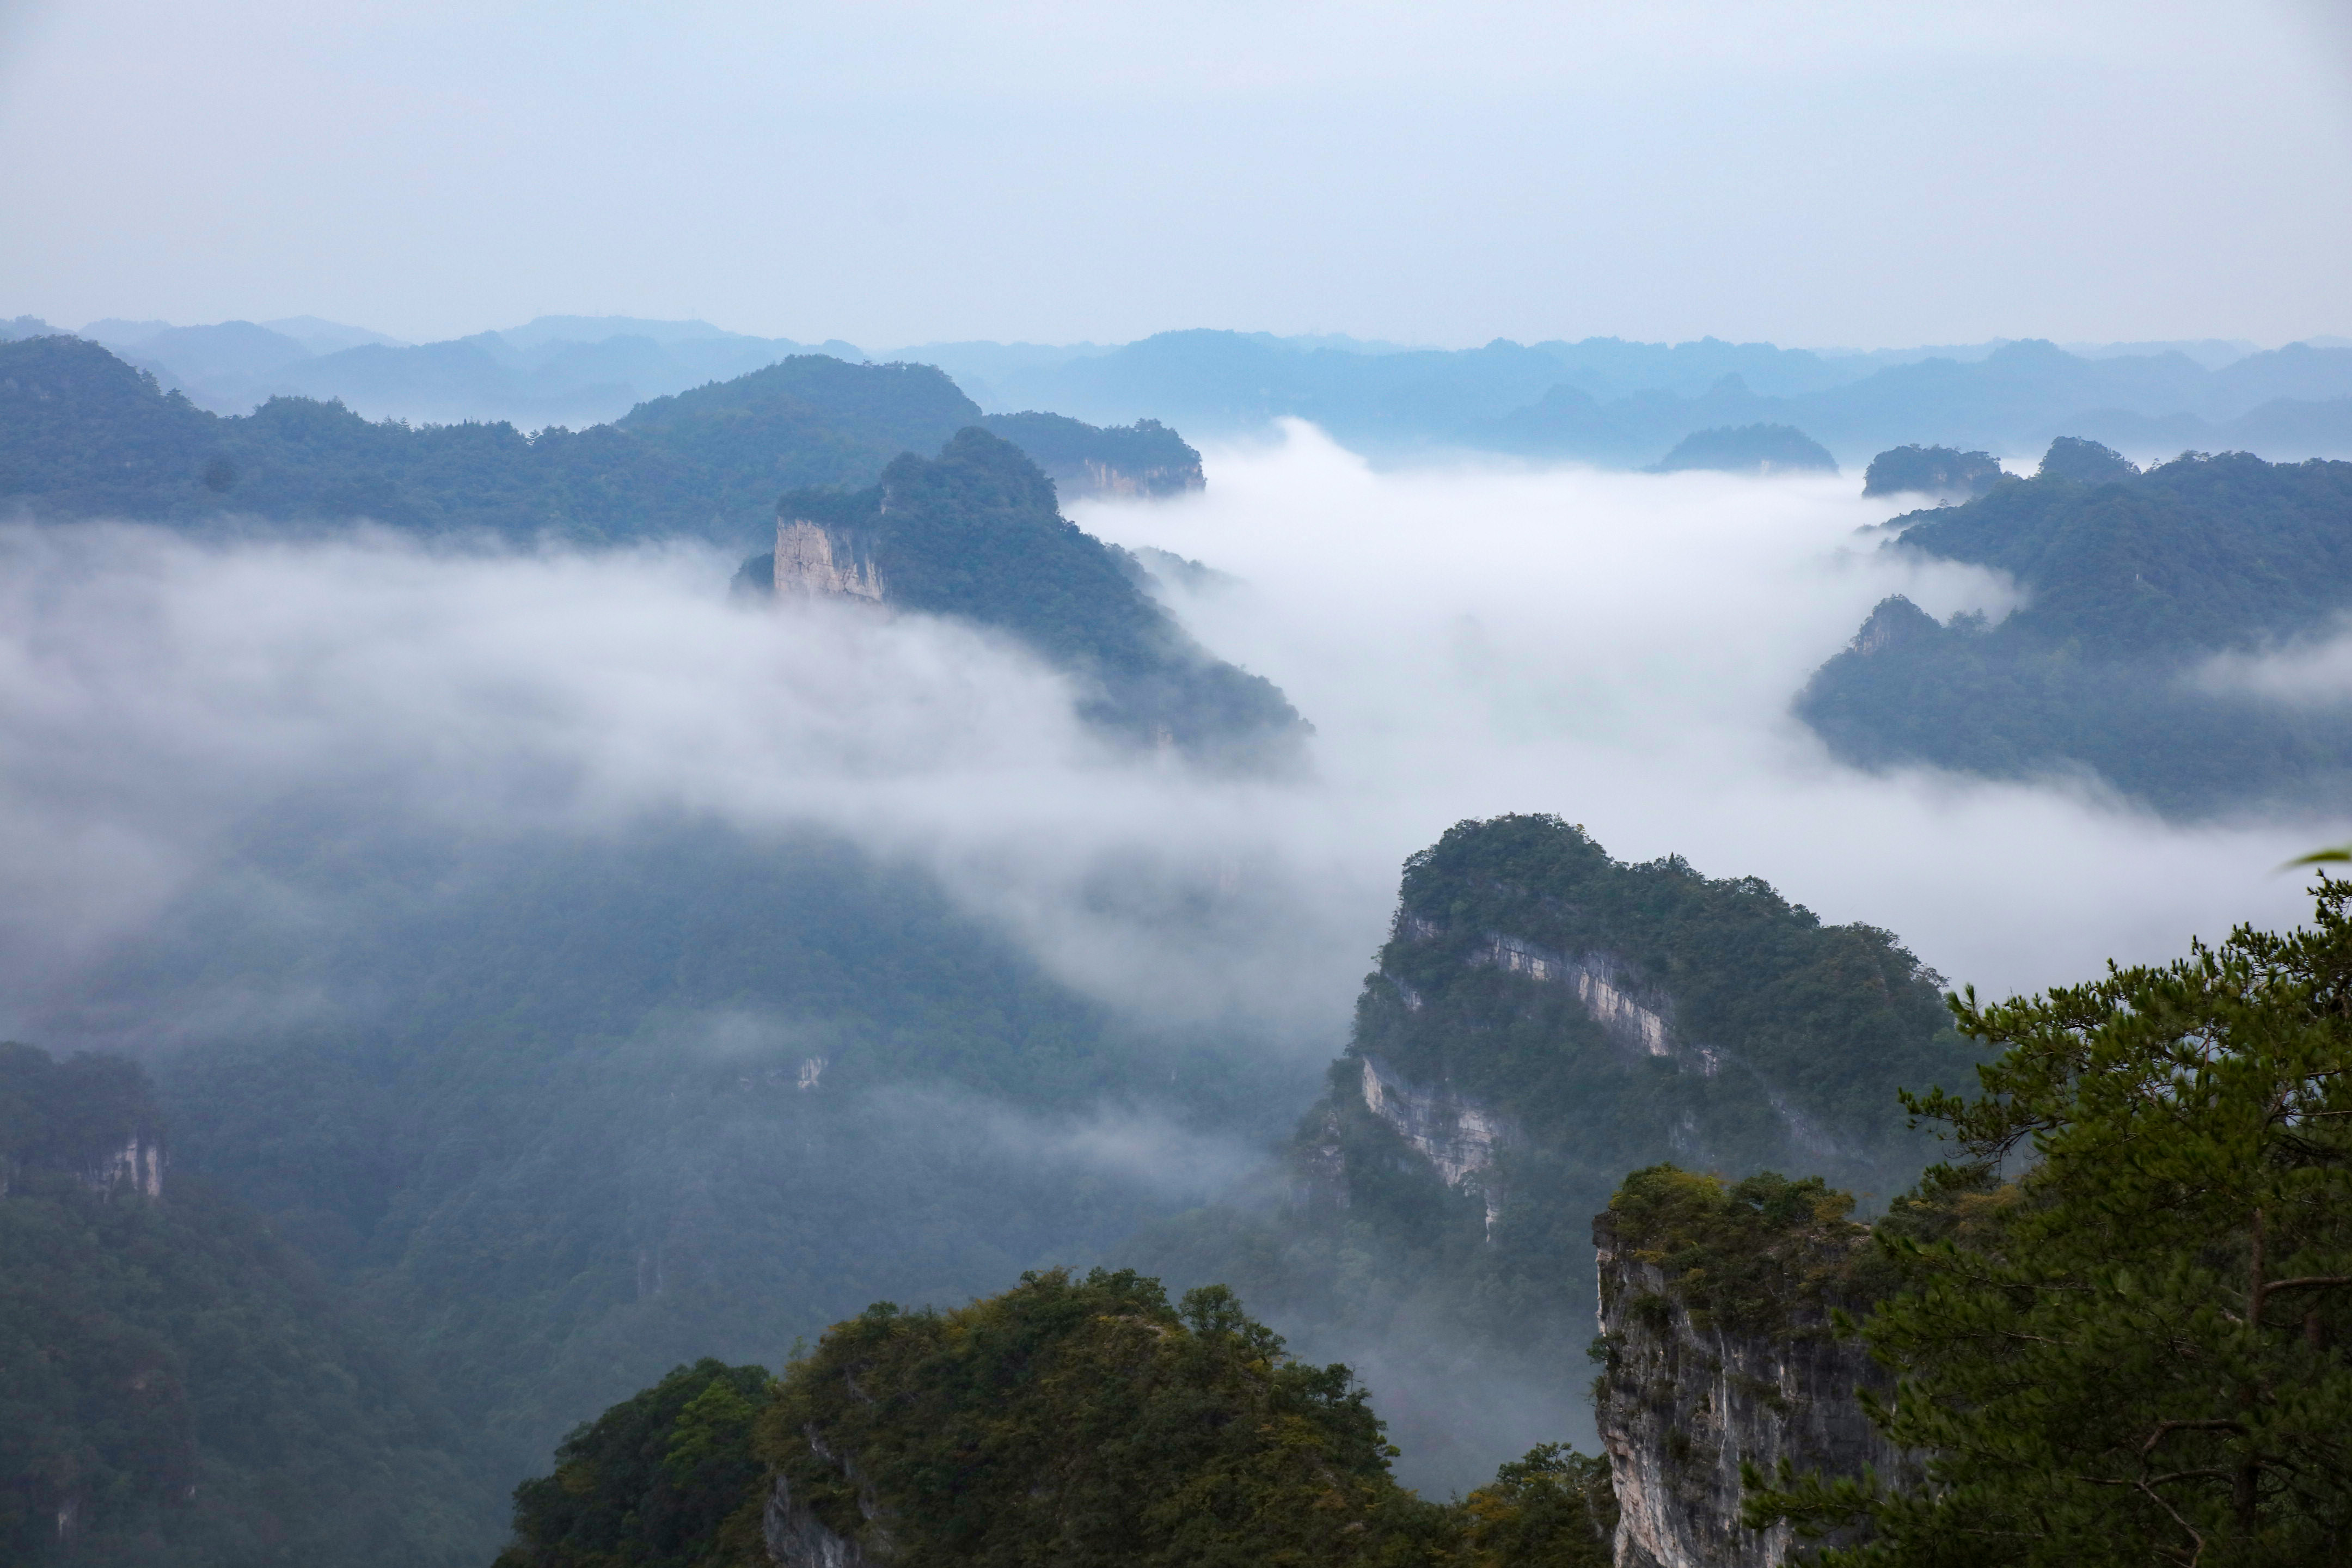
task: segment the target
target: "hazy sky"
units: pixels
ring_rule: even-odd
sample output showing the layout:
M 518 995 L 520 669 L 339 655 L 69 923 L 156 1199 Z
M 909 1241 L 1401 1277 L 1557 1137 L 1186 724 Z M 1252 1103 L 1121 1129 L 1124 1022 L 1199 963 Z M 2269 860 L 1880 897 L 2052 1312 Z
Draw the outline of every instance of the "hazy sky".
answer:
M 101 0 L 0 4 L 0 316 L 27 311 L 71 327 L 104 314 L 198 321 L 314 313 L 422 339 L 511 324 L 544 311 L 702 317 L 748 331 L 883 346 L 948 338 L 1117 341 L 1183 325 L 1330 331 L 1442 343 L 1599 334 L 1875 345 L 2040 334 L 2064 340 L 2225 335 L 2272 342 L 2352 329 L 2352 30 L 2345 0 L 1927 5 L 1058 4 L 665 5 Z

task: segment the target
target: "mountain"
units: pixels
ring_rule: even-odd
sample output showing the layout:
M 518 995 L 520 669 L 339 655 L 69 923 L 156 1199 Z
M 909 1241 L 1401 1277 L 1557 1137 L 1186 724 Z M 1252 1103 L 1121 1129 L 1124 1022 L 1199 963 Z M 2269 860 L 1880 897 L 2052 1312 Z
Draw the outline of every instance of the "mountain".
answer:
M 1492 1483 L 1449 1505 L 1425 1502 L 1393 1481 L 1380 1422 L 1345 1367 L 1300 1363 L 1225 1290 L 1207 1287 L 1171 1305 L 1158 1282 L 1124 1272 L 1030 1273 L 1013 1289 L 954 1310 L 904 1310 L 886 1300 L 836 1325 L 780 1376 L 708 1360 L 678 1369 L 564 1440 L 553 1473 L 517 1489 L 514 1539 L 497 1568 L 850 1568 L 869 1564 L 1244 1565 L 1304 1563 L 1411 1568 L 1602 1568 L 1613 1512 L 1603 1467 L 1551 1445 L 1502 1468 Z
M 2216 656 L 2253 657 L 2324 638 L 2352 598 L 2352 462 L 2270 463 L 2247 454 L 2192 455 L 2141 471 L 2095 442 L 2058 440 L 2035 479 L 2002 481 L 1977 500 L 1898 518 L 1886 550 L 1991 567 L 2013 578 L 2028 602 L 1997 625 L 1967 614 L 1941 626 L 1900 596 L 1879 605 L 1849 647 L 1818 669 L 1797 701 L 1797 711 L 1844 761 L 1869 768 L 1924 763 L 1997 777 L 2084 772 L 2166 811 L 2195 815 L 2275 801 L 2332 798 L 2352 773 L 2352 718 L 2338 706 L 2216 682 L 2207 668 Z
M 412 346 L 376 332 L 312 318 L 174 328 L 158 321 L 93 322 L 83 334 L 104 343 L 205 408 L 242 415 L 273 396 L 298 395 L 339 401 L 368 416 L 434 423 L 504 420 L 532 427 L 553 423 L 576 426 L 615 419 L 638 402 L 744 374 L 811 351 L 862 361 L 855 346 L 835 342 L 814 346 L 726 331 L 706 322 L 560 316 L 540 318 L 517 328 Z
M 1194 756 L 1254 765 L 1291 762 L 1310 730 L 1270 682 L 1215 659 L 1192 641 L 1141 585 L 1139 565 L 1060 517 L 1054 483 L 1018 448 L 976 426 L 957 434 L 932 461 L 903 454 L 865 491 L 803 490 L 785 495 L 778 508 L 775 551 L 744 564 L 738 585 L 787 602 L 814 595 L 868 600 L 1005 628 L 1083 681 L 1082 713 L 1142 743 L 1171 746 Z
M 1055 482 L 1062 499 L 1180 495 L 1206 488 L 1200 454 L 1171 429 L 1151 418 L 1129 426 L 1100 428 L 1058 414 L 1033 412 L 985 415 L 980 423 L 992 433 L 1022 448 Z
M 1915 444 L 1882 452 L 1873 458 L 1865 473 L 1864 496 L 1908 493 L 1953 498 L 1979 496 L 1991 489 L 2004 474 L 2000 462 L 1985 452 L 1961 452 L 1947 447 L 1924 447 Z
M 1890 933 L 1864 925 L 1827 926 L 1754 878 L 1707 879 L 1676 857 L 1637 866 L 1614 861 L 1580 829 L 1551 816 L 1518 816 L 1461 824 L 1407 862 L 1392 931 L 1358 1002 L 1351 1040 L 1264 1199 L 1202 1210 L 1155 1228 L 1121 1255 L 1173 1280 L 1230 1282 L 1311 1355 L 1347 1358 L 1381 1388 L 1415 1475 L 1431 1483 L 1465 1484 L 1469 1442 L 1571 1434 L 1583 1420 L 1581 1362 L 1595 1286 L 1589 1225 L 1626 1171 L 1669 1160 L 1731 1174 L 1793 1166 L 1884 1195 L 1908 1185 L 1928 1152 L 1906 1128 L 1895 1089 L 1963 1082 L 1970 1063 L 1946 1020 L 1939 984 Z
M 457 1564 L 472 1562 L 488 1492 L 466 1461 L 464 1438 L 432 1395 L 299 1255 L 244 1208 L 170 1168 L 163 1122 L 141 1071 L 123 1060 L 82 1055 L 61 1062 L 30 1047 L 0 1044 L 0 1551 L 10 1563 L 243 1568 L 262 1563 Z
M 1828 451 L 1801 432 L 1788 426 L 1755 425 L 1738 427 L 1698 430 L 1685 437 L 1654 467 L 1657 473 L 1699 470 L 1761 475 L 1798 472 L 1838 473 L 1837 465 Z
M 1118 1151 L 1196 1138 L 1269 1141 L 1312 1091 L 1312 1075 L 1245 1035 L 1132 1025 L 1048 973 L 995 923 L 964 911 L 920 868 L 880 861 L 818 834 L 740 834 L 699 818 L 495 837 L 386 824 L 368 801 L 309 797 L 260 803 L 224 861 L 77 993 L 104 1020 L 217 1019 L 184 1045 L 146 1045 L 173 1125 L 174 1170 L 234 1194 L 341 1291 L 366 1300 L 395 1352 L 432 1370 L 474 1473 L 501 1490 L 523 1478 L 572 1426 L 684 1361 L 783 1365 L 794 1343 L 877 1300 L 956 1301 L 1007 1288 L 1024 1268 L 1092 1261 L 1142 1224 L 1179 1212 L 1201 1189 Z M 487 1504 L 467 1518 L 481 1562 L 500 1522 Z
M 988 362 L 989 407 L 1046 406 L 1104 424 L 1153 415 L 1212 437 L 1250 433 L 1284 416 L 1312 420 L 1351 447 L 1390 452 L 1465 447 L 1637 467 L 1698 430 L 1769 423 L 1802 428 L 1844 462 L 1909 442 L 2011 454 L 2036 450 L 2056 434 L 2079 431 L 2149 453 L 2242 446 L 2279 458 L 2352 455 L 2352 350 L 2308 345 L 2240 353 L 2225 345 L 2106 345 L 2074 353 L 2035 340 L 1957 350 L 1836 354 L 1706 340 L 1666 346 L 1601 339 L 1370 354 L 1250 332 L 1171 331 L 1112 349 Z M 978 345 L 959 345 L 960 363 L 978 364 Z
M 328 521 L 357 516 L 422 531 L 484 531 L 520 539 L 549 532 L 589 543 L 680 534 L 729 542 L 760 539 L 772 530 L 775 498 L 788 488 L 869 485 L 901 451 L 931 451 L 982 416 L 942 374 L 925 366 L 852 364 L 823 355 L 799 355 L 734 379 L 639 405 L 614 425 L 525 436 L 506 424 L 413 427 L 368 421 L 335 404 L 277 397 L 248 416 L 210 415 L 90 341 L 51 336 L 0 343 L 0 506 L 44 519 L 109 517 L 186 523 L 225 514 L 285 521 Z M 1170 431 L 1101 432 L 1045 424 L 1049 461 L 1091 453 L 1097 461 L 1171 464 L 1183 443 Z

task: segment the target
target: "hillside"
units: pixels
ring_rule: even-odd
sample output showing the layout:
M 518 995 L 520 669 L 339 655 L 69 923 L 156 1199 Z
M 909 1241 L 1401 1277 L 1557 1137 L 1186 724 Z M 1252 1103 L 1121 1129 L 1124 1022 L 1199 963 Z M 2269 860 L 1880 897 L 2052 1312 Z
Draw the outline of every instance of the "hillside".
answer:
M 2141 473 L 2095 443 L 2062 440 L 2033 480 L 2005 482 L 1967 504 L 1909 514 L 1885 549 L 1991 567 L 2012 576 L 2029 599 L 1996 626 L 1970 615 L 1940 625 L 1899 597 L 1881 605 L 1848 648 L 1822 666 L 1799 699 L 1796 710 L 1843 760 L 1870 768 L 1921 763 L 1999 777 L 2079 768 L 2165 810 L 2194 814 L 2338 792 L 2352 768 L 2352 718 L 2338 705 L 2300 704 L 2220 689 L 2196 673 L 2211 655 L 2252 654 L 2324 636 L 2352 601 L 2352 462 L 2268 463 L 2245 453 L 2188 456 Z
M 1156 1281 L 1123 1272 L 1026 1274 L 1015 1288 L 954 1310 L 905 1310 L 885 1300 L 836 1325 L 780 1376 L 708 1360 L 677 1369 L 564 1440 L 553 1473 L 517 1489 L 514 1539 L 498 1568 L 824 1568 L 866 1563 L 1196 1568 L 1307 1563 L 1408 1568 L 1601 1568 L 1614 1513 L 1601 1466 L 1554 1446 L 1537 1450 L 1456 1503 L 1426 1502 L 1394 1483 L 1381 1424 L 1346 1367 L 1300 1363 L 1225 1290 L 1204 1288 L 1172 1304 Z
M 1762 475 L 1811 472 L 1836 474 L 1839 468 L 1831 454 L 1801 431 L 1787 426 L 1760 424 L 1743 426 L 1696 430 L 1683 439 L 1654 466 L 1657 472 L 1712 471 Z
M 506 423 L 419 426 L 370 422 L 336 403 L 278 396 L 246 416 L 209 414 L 93 342 L 54 336 L 0 342 L 0 512 L 61 520 L 103 517 L 189 524 L 227 516 L 309 523 L 363 517 L 397 528 L 438 533 L 485 531 L 520 541 L 545 535 L 591 544 L 682 534 L 746 547 L 771 531 L 776 496 L 792 488 L 869 486 L 902 451 L 930 451 L 982 416 L 943 374 L 929 366 L 853 364 L 822 355 L 796 355 L 750 374 L 641 404 L 614 424 L 525 435 Z M 1126 450 L 1149 434 L 1054 426 L 1047 448 L 1053 462 Z
M 1961 1082 L 1970 1061 L 1947 1024 L 1938 983 L 1885 931 L 1825 924 L 1753 878 L 1709 879 L 1678 858 L 1627 866 L 1557 817 L 1527 816 L 1462 824 L 1407 862 L 1393 931 L 1359 1000 L 1350 1044 L 1289 1152 L 1284 1194 L 1266 1213 L 1206 1209 L 1145 1237 L 1129 1255 L 1175 1279 L 1226 1279 L 1312 1352 L 1376 1367 L 1403 1447 L 1450 1479 L 1466 1473 L 1455 1446 L 1523 1420 L 1563 1435 L 1580 1418 L 1593 1290 L 1589 1224 L 1626 1171 L 1668 1160 L 1735 1175 L 1768 1167 L 1804 1169 L 1881 1195 L 1907 1185 L 1927 1152 L 1905 1129 L 1896 1088 Z
M 877 1300 L 957 1300 L 1006 1287 L 1024 1268 L 1086 1259 L 1196 1197 L 1153 1169 L 1104 1155 L 1131 1137 L 1271 1139 L 1312 1090 L 1311 1074 L 1218 1035 L 1140 1031 L 1045 973 L 1001 930 L 960 910 L 918 868 L 878 862 L 819 836 L 742 835 L 703 822 L 656 822 L 625 832 L 485 840 L 352 819 L 339 800 L 282 800 L 239 835 L 239 855 L 85 988 L 130 1018 L 238 1016 L 236 1037 L 199 1040 L 161 1058 L 156 1076 L 174 1120 L 174 1167 L 235 1192 L 341 1286 L 371 1300 L 398 1348 L 432 1364 L 489 1485 L 510 1487 L 572 1426 L 678 1363 L 706 1356 L 781 1366 L 793 1343 Z M 320 1005 L 258 1016 L 237 997 L 316 997 Z M 243 897 L 256 884 L 282 890 L 284 904 Z
M 0 1554 L 12 1563 L 173 1564 L 175 1568 L 250 1568 L 257 1564 L 460 1564 L 471 1562 L 488 1491 L 467 1465 L 462 1431 L 298 1255 L 246 1210 L 169 1169 L 164 1128 L 142 1076 L 127 1061 L 85 1056 L 60 1062 L 30 1047 L 0 1044 Z
M 934 460 L 904 454 L 864 491 L 803 490 L 785 495 L 778 509 L 777 552 L 745 563 L 739 584 L 788 599 L 811 594 L 876 597 L 891 605 L 1004 627 L 1082 680 L 1081 710 L 1090 720 L 1147 744 L 1172 745 L 1196 756 L 1252 763 L 1289 763 L 1309 731 L 1273 684 L 1211 657 L 1190 639 L 1136 581 L 1129 562 L 1060 516 L 1055 485 L 1021 450 L 980 428 L 968 428 L 948 442 Z

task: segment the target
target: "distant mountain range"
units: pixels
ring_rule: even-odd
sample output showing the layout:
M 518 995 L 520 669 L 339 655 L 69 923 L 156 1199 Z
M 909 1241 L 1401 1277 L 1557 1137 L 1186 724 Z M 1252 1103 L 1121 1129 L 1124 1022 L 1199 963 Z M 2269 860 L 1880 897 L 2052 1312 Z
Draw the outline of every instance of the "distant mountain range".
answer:
M 161 321 L 100 321 L 82 330 L 206 409 L 242 414 L 276 394 L 337 399 L 367 416 L 436 423 L 504 419 L 525 428 L 607 423 L 636 405 L 807 353 L 936 365 L 990 414 L 1047 410 L 1102 426 L 1157 418 L 1213 439 L 1253 433 L 1285 416 L 1313 421 L 1349 446 L 1387 455 L 1459 448 L 1621 467 L 1648 467 L 1698 430 L 1777 425 L 1796 427 L 1849 466 L 1893 446 L 1933 443 L 2027 459 L 2057 435 L 2088 436 L 2144 459 L 2190 450 L 2247 449 L 2274 460 L 2352 455 L 2352 343 L 2326 338 L 2270 351 L 2221 340 L 2063 346 L 2034 340 L 1850 353 L 1703 340 L 1670 345 L 1602 338 L 1444 351 L 1348 339 L 1202 330 L 1165 332 L 1124 345 L 934 342 L 869 353 L 838 340 L 813 345 L 728 331 L 706 322 L 563 316 L 458 339 L 414 345 L 314 317 L 178 328 Z M 28 316 L 0 324 L 0 340 L 57 331 Z

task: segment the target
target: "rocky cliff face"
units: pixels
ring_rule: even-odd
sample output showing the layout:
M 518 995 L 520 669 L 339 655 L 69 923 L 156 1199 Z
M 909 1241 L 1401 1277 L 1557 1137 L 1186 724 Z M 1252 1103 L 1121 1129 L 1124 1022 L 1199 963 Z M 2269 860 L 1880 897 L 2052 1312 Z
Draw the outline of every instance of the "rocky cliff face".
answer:
M 1621 1510 L 1614 1548 L 1616 1568 L 1777 1568 L 1790 1561 L 1794 1543 L 1787 1525 L 1754 1531 L 1740 1525 L 1743 1462 L 1770 1477 L 1785 1460 L 1797 1470 L 1857 1477 L 1867 1468 L 1886 1478 L 1904 1472 L 1908 1462 L 1872 1426 L 1855 1391 L 1888 1389 L 1888 1379 L 1858 1342 L 1833 1337 L 1829 1314 L 1840 1302 L 1836 1283 L 1802 1279 L 1800 1267 L 1778 1258 L 1765 1270 L 1765 1289 L 1780 1298 L 1766 1321 L 1699 1300 L 1675 1277 L 1664 1248 L 1643 1247 L 1606 1213 L 1595 1221 L 1601 1327 L 1608 1367 L 1596 1387 L 1596 1419 Z
M 778 596 L 851 597 L 878 603 L 885 597 L 884 584 L 870 538 L 851 531 L 828 529 L 824 524 L 780 510 L 777 524 L 773 583 Z
M 771 1558 L 782 1568 L 866 1568 L 871 1559 L 857 1542 L 844 1538 L 826 1527 L 809 1508 L 793 1499 L 786 1478 L 776 1477 L 762 1511 L 763 1537 Z
M 1489 1230 L 1502 1209 L 1502 1193 L 1494 1173 L 1497 1150 L 1513 1140 L 1514 1131 L 1507 1120 L 1487 1107 L 1442 1086 L 1413 1085 L 1370 1057 L 1361 1058 L 1361 1093 L 1366 1109 L 1393 1130 L 1433 1167 L 1447 1186 L 1460 1191 L 1475 1184 L 1485 1199 Z

